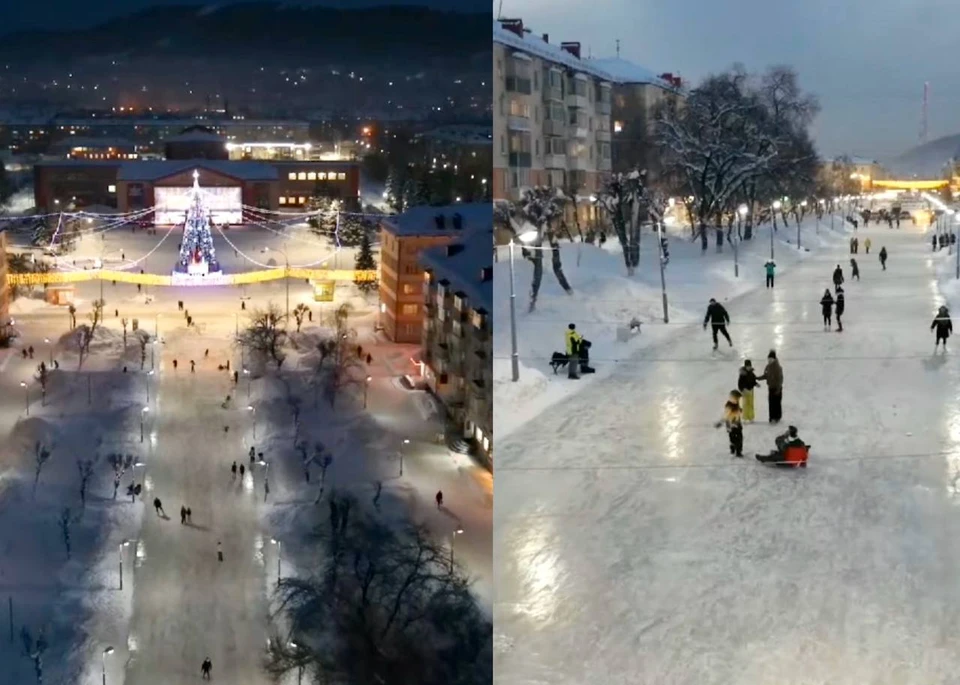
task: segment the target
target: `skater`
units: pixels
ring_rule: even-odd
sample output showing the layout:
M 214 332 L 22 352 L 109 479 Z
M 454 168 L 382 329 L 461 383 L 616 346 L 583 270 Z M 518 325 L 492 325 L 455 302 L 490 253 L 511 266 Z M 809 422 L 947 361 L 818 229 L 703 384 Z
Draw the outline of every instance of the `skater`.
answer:
M 855 278 L 859 283 L 860 277 L 859 268 L 857 263 L 855 259 L 851 257 L 850 261 L 851 271 L 851 278 L 853 279 Z
M 231 467 L 232 479 L 236 479 L 238 468 L 237 462 L 235 461 L 234 461 Z
M 443 504 L 443 496 L 442 491 L 438 491 L 435 497 L 438 509 L 442 508 Z
M 186 512 L 186 516 L 187 522 L 188 524 L 192 524 L 192 509 L 189 507 L 187 507 Z
M 159 498 L 155 498 L 153 502 L 157 515 L 160 516 L 161 514 L 165 517 L 166 516 L 162 506 L 161 500 Z
M 756 454 L 756 459 L 762 463 L 772 463 L 778 466 L 797 466 L 806 467 L 806 459 L 799 462 L 790 462 L 785 459 L 788 447 L 807 447 L 803 441 L 798 435 L 798 429 L 794 426 L 789 426 L 788 431 L 780 435 L 775 438 L 776 449 L 766 455 Z
M 115 318 L 119 318 L 119 310 L 117 309 L 115 309 Z
M 714 299 L 712 297 L 709 302 L 703 324 L 704 331 L 707 327 L 709 321 L 711 325 L 713 342 L 713 350 L 717 350 L 718 346 L 718 334 L 722 334 L 727 341 L 730 347 L 732 347 L 732 341 L 726 329 L 726 325 L 730 323 L 730 318 L 725 308 Z
M 766 274 L 766 288 L 773 288 L 775 279 L 775 270 L 776 266 L 774 262 L 771 260 L 766 262 L 764 266 Z
M 245 301 L 242 301 L 241 304 L 241 310 L 244 311 L 246 310 L 246 306 Z
M 209 357 L 209 349 L 205 349 L 204 356 L 205 359 Z
M 217 545 L 217 553 L 218 561 L 222 563 L 224 559 L 223 554 L 221 541 L 218 540 Z
M 176 359 L 173 359 L 172 363 L 175 371 L 177 370 L 178 362 Z
M 312 322 L 312 310 L 308 310 L 308 321 L 311 322 Z
M 828 288 L 826 289 L 824 295 L 821 299 L 820 302 L 822 309 L 823 322 L 825 331 L 830 329 L 832 325 L 832 314 L 834 303 L 834 299 Z
M 871 241 L 869 237 L 865 238 L 864 245 L 865 249 L 865 253 L 868 254 L 870 253 Z
M 240 475 L 241 481 L 244 479 L 246 469 L 244 465 L 242 463 L 239 468 Z
M 34 359 L 34 349 L 32 345 L 28 347 L 28 354 L 30 359 Z
M 937 235 L 933 234 L 931 239 L 932 247 L 932 251 L 936 253 L 938 246 L 938 239 Z
M 739 370 L 738 385 L 738 389 L 741 393 L 743 404 L 743 421 L 752 422 L 755 420 L 755 406 L 754 402 L 755 396 L 755 389 L 759 384 L 751 360 L 747 359 Z
M 768 360 L 763 374 L 756 379 L 759 381 L 766 381 L 768 389 L 768 400 L 769 422 L 776 424 L 782 419 L 782 399 L 784 378 L 782 368 L 777 358 L 776 351 L 772 349 L 768 355 Z
M 179 311 L 183 311 L 184 307 L 184 304 L 182 300 L 178 301 L 178 309 Z
M 859 245 L 859 239 L 855 236 L 853 239 L 853 253 L 856 254 L 858 253 Z
M 249 460 L 251 464 L 253 464 L 255 460 L 256 454 L 254 446 L 251 446 L 249 450 Z
M 879 256 L 880 261 L 882 266 L 882 270 L 885 271 L 886 270 L 887 252 L 885 246 L 883 246 L 880 251 Z
M 856 238 L 852 237 L 851 237 L 849 242 L 850 252 L 851 254 L 855 254 L 856 250 Z
M 945 306 L 941 306 L 936 316 L 931 325 L 931 329 L 936 331 L 935 353 L 936 352 L 942 340 L 944 353 L 946 350 L 946 343 L 949 336 L 952 332 L 952 323 L 949 312 Z
M 716 429 L 725 425 L 728 432 L 730 455 L 742 458 L 743 439 L 742 418 L 742 412 L 740 406 L 741 393 L 737 390 L 732 390 L 724 407 L 723 418 L 715 424 Z
M 135 502 L 135 483 L 131 482 L 127 489 L 127 493 L 131 498 L 131 502 Z
M 195 362 L 194 360 L 190 360 L 191 373 L 194 373 L 195 371 Z
M 568 325 L 568 330 L 565 335 L 565 348 L 568 364 L 568 379 L 579 379 L 580 376 L 579 371 L 579 348 L 583 338 L 576 330 L 576 326 L 573 322 Z
M 835 302 L 835 311 L 838 327 L 837 332 L 842 332 L 843 329 L 841 317 L 845 309 L 845 299 L 843 287 L 838 287 Z
M 202 678 L 207 680 L 211 680 L 212 663 L 209 657 L 206 657 L 202 663 L 201 668 Z
M 839 263 L 834 270 L 832 278 L 835 288 L 839 288 L 844 281 L 844 278 L 842 270 Z
M 233 375 L 233 381 L 234 385 L 238 385 L 239 372 L 234 370 Z
M 182 525 L 186 523 L 186 508 L 185 506 L 181 506 L 180 514 L 181 518 L 181 523 Z

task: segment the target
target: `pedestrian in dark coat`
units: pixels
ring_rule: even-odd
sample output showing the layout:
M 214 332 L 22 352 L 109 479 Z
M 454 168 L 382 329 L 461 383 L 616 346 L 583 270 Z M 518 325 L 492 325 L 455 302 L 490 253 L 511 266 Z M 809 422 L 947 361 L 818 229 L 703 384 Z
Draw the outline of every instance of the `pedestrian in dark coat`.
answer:
M 832 278 L 835 288 L 839 288 L 842 283 L 844 282 L 844 278 L 842 270 L 839 263 L 834 270 Z
M 834 303 L 834 299 L 828 288 L 820 301 L 822 311 L 824 330 L 829 330 L 832 324 L 832 314 Z
M 758 380 L 752 365 L 751 360 L 747 359 L 739 370 L 738 383 L 738 389 L 741 394 L 743 407 L 743 420 L 749 422 L 753 422 L 755 418 L 754 397 L 754 390 L 759 384 Z
M 942 341 L 944 351 L 946 351 L 946 343 L 949 336 L 952 332 L 952 322 L 947 309 L 945 306 L 941 306 L 936 316 L 931 325 L 931 330 L 936 330 L 936 335 L 935 352 Z
M 838 287 L 835 302 L 835 310 L 838 326 L 838 333 L 843 331 L 842 321 L 841 318 L 845 309 L 845 299 L 843 287 Z
M 885 246 L 880 249 L 879 255 L 879 259 L 881 263 L 883 272 L 886 270 L 887 252 Z
M 768 355 L 768 361 L 763 374 L 756 380 L 766 381 L 768 389 L 768 398 L 769 420 L 772 423 L 778 423 L 782 417 L 782 402 L 784 378 L 782 368 L 777 358 L 776 351 L 772 349 Z
M 726 325 L 731 321 L 728 313 L 724 307 L 719 303 L 715 299 L 711 298 L 707 308 L 703 324 L 704 331 L 709 323 L 712 329 L 713 349 L 716 350 L 718 346 L 718 334 L 722 334 L 727 341 L 730 347 L 732 347 L 732 341 L 726 329 Z
M 937 251 L 938 245 L 938 238 L 936 234 L 934 234 L 931 239 L 932 245 L 932 251 Z
M 234 461 L 231 467 L 231 470 L 232 476 L 235 480 L 237 474 L 238 468 L 237 462 L 235 461 Z
M 186 510 L 185 506 L 181 506 L 180 514 L 181 518 L 181 523 L 182 525 L 186 523 Z
M 239 468 L 240 476 L 241 480 L 244 478 L 245 474 L 245 467 L 242 463 Z
M 851 258 L 850 262 L 851 270 L 851 278 L 854 279 L 854 278 L 858 281 L 860 280 L 860 276 L 858 264 L 854 258 Z

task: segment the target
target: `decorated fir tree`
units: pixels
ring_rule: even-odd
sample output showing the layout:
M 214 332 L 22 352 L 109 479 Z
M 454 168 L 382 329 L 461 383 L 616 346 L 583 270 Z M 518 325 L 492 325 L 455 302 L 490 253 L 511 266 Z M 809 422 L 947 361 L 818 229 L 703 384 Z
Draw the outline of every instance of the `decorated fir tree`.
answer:
M 377 266 L 373 253 L 369 231 L 364 231 L 356 258 L 355 265 L 355 270 L 376 270 Z M 355 280 L 355 283 L 359 290 L 365 293 L 369 293 L 377 288 L 377 281 L 365 281 Z

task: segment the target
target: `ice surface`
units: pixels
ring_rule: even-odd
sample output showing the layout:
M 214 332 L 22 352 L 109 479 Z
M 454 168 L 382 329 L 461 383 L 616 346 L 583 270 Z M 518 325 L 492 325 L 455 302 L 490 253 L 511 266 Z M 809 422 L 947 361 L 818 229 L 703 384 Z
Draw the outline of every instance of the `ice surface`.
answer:
M 497 505 L 495 514 L 497 673 L 503 685 L 604 683 L 906 685 L 953 682 L 959 663 L 955 633 L 960 610 L 960 533 L 958 369 L 953 352 L 935 357 L 929 325 L 942 298 L 936 272 L 950 256 L 931 254 L 929 236 L 905 223 L 901 229 L 860 228 L 862 282 L 849 282 L 847 244 L 816 253 L 780 274 L 774 291 L 758 290 L 729 300 L 735 349 L 715 353 L 698 323 L 676 326 L 669 336 L 631 354 L 613 373 L 585 386 L 497 443 Z M 712 428 L 744 356 L 762 367 L 769 348 L 777 348 L 785 371 L 784 425 L 767 425 L 766 387 L 757 390 L 757 423 L 745 427 L 747 460 L 730 458 L 724 433 Z M 809 469 L 798 471 L 762 467 L 751 456 L 767 450 L 787 424 L 795 424 L 813 448 Z M 823 331 L 818 302 L 837 262 L 845 266 L 847 306 L 843 333 Z M 875 255 L 885 243 L 891 256 L 885 273 Z M 862 252 L 866 236 L 874 240 L 870 256 Z

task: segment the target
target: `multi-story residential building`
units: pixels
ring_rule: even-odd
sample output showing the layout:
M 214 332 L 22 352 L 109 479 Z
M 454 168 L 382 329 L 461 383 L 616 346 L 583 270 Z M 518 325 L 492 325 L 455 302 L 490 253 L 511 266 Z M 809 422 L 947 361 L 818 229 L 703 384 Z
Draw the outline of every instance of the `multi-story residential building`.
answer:
M 380 323 L 389 339 L 402 343 L 421 343 L 424 323 L 423 292 L 424 271 L 420 261 L 420 254 L 425 249 L 446 245 L 475 230 L 492 230 L 492 206 L 488 203 L 466 203 L 439 207 L 427 206 L 414 207 L 399 215 L 384 218 L 380 224 L 381 234 Z
M 534 36 L 524 29 L 521 20 L 503 20 L 493 25 L 494 73 L 493 80 L 494 112 L 493 199 L 517 200 L 523 187 L 546 185 L 564 189 L 577 197 L 581 221 L 590 222 L 597 218 L 595 203 L 589 199 L 601 186 L 603 177 L 611 171 L 610 130 L 613 79 L 607 72 L 580 56 L 580 43 L 550 44 L 548 35 Z
M 11 299 L 10 290 L 7 279 L 8 268 L 7 253 L 7 239 L 5 231 L 0 231 L 0 332 L 9 325 L 9 307 Z
M 450 417 L 462 430 L 463 436 L 473 444 L 475 454 L 492 467 L 492 349 L 491 326 L 493 294 L 493 275 L 492 229 L 472 231 L 462 239 L 445 246 L 430 248 L 422 252 L 420 261 L 425 270 L 423 293 L 425 320 L 422 335 L 424 369 L 428 386 L 446 407 Z
M 140 156 L 137 146 L 131 141 L 122 139 L 73 137 L 75 138 L 65 139 L 51 145 L 50 152 L 55 155 L 62 156 L 69 159 L 105 160 L 137 160 Z
M 658 156 L 654 141 L 656 118 L 661 108 L 676 108 L 683 99 L 683 86 L 680 78 L 670 73 L 657 75 L 645 68 L 618 57 L 601 59 L 592 59 L 588 62 L 610 74 L 614 81 L 611 113 L 612 121 L 603 122 L 607 127 L 602 133 L 598 131 L 598 140 L 605 140 L 610 146 L 613 172 L 625 172 L 635 168 L 648 169 L 648 178 L 655 181 L 659 172 Z

